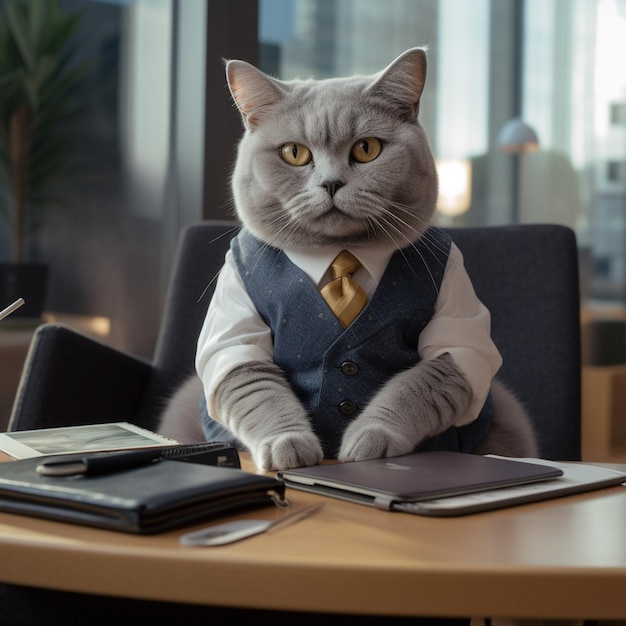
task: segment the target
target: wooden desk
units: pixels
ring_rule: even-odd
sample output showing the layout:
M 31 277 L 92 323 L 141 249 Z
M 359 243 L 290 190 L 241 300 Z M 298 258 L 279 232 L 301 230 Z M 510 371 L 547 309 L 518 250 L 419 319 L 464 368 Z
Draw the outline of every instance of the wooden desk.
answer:
M 262 535 L 222 548 L 189 548 L 178 545 L 180 531 L 142 537 L 6 514 L 0 514 L 0 582 L 115 596 L 239 607 L 388 615 L 618 619 L 626 619 L 626 488 L 617 487 L 597 492 L 476 515 L 449 519 L 434 519 L 382 511 L 290 490 L 288 494 L 295 509 L 323 499 L 325 506 L 318 514 L 274 534 Z M 273 518 L 281 513 L 269 508 L 248 512 L 247 517 Z

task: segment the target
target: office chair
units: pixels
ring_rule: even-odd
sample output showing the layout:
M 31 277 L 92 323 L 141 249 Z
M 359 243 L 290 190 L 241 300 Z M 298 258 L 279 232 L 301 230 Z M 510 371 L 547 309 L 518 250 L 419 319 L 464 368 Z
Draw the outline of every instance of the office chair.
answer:
M 546 225 L 452 229 L 448 231 L 463 253 L 466 265 L 478 295 L 492 313 L 492 335 L 505 360 L 499 375 L 524 403 L 532 417 L 539 440 L 540 457 L 563 460 L 580 460 L 580 341 L 577 251 L 574 233 L 565 227 Z M 135 358 L 57 324 L 43 325 L 36 331 L 27 357 L 9 425 L 10 431 L 125 420 L 154 430 L 164 404 L 179 384 L 193 372 L 196 342 L 230 239 L 238 228 L 231 222 L 206 222 L 188 227 L 182 234 L 168 292 L 164 316 L 153 361 Z M 0 584 L 0 597 L 6 614 L 31 620 L 23 623 L 55 623 L 55 615 L 65 624 L 83 624 L 85 614 L 103 615 L 106 623 L 132 624 L 155 615 L 158 620 L 181 619 L 187 624 L 206 623 L 207 614 L 217 620 L 239 618 L 261 624 L 320 623 L 362 626 L 380 624 L 399 626 L 468 624 L 468 620 L 448 620 L 354 616 L 338 616 L 191 606 L 69 593 Z
M 555 460 L 581 460 L 581 378 L 580 307 L 577 245 L 573 231 L 561 225 L 516 225 L 510 226 L 448 229 L 449 233 L 464 255 L 465 264 L 478 296 L 491 313 L 492 337 L 504 360 L 497 376 L 512 389 L 530 414 L 538 440 L 540 457 Z
M 562 225 L 520 225 L 446 229 L 462 252 L 477 294 L 492 314 L 492 336 L 504 359 L 498 375 L 516 394 L 531 415 L 539 441 L 540 457 L 559 460 L 579 460 L 581 455 L 579 282 L 577 249 L 574 233 Z M 36 332 L 27 357 L 8 430 L 20 430 L 125 420 L 155 430 L 159 416 L 172 392 L 193 372 L 196 342 L 230 239 L 238 229 L 234 223 L 213 221 L 188 226 L 181 236 L 154 358 L 151 362 L 123 353 L 58 324 L 42 325 Z

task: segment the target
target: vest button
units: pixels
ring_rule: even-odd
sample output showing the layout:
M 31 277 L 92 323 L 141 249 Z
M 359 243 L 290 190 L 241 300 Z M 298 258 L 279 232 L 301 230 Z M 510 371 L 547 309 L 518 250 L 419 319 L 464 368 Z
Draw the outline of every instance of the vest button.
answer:
M 359 370 L 359 368 L 357 364 L 351 361 L 346 361 L 340 365 L 340 369 L 343 374 L 347 376 L 353 376 L 357 374 Z
M 355 402 L 347 400 L 341 402 L 338 407 L 341 414 L 345 416 L 350 416 L 355 413 L 357 408 Z

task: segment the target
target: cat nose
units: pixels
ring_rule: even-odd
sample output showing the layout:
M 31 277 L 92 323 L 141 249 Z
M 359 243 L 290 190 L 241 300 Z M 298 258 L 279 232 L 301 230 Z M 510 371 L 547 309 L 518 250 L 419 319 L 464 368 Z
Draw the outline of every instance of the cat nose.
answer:
M 333 198 L 335 194 L 340 187 L 344 186 L 344 182 L 337 180 L 332 181 L 324 181 L 321 185 L 321 187 L 325 188 L 328 193 Z

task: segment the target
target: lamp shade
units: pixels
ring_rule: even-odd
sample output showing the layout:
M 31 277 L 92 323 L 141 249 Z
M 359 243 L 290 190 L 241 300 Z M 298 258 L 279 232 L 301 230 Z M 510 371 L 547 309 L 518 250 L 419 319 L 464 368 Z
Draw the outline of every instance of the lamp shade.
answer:
M 498 146 L 503 152 L 517 153 L 535 151 L 539 148 L 539 141 L 536 132 L 519 118 L 513 118 L 504 124 L 498 136 Z

